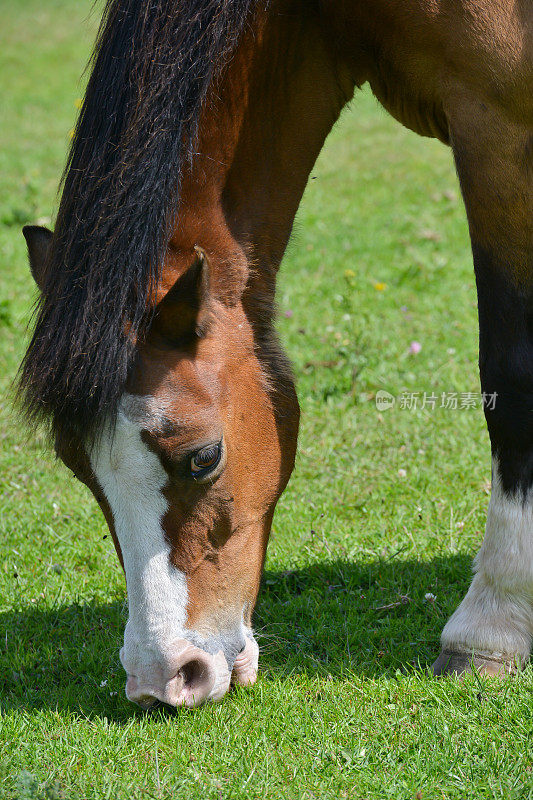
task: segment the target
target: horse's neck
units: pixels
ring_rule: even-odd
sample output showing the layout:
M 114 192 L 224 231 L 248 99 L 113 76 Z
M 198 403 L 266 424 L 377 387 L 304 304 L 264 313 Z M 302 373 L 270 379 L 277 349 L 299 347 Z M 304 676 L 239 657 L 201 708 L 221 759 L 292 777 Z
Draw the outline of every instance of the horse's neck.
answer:
M 224 78 L 215 89 L 201 120 L 198 146 L 191 172 L 184 182 L 178 227 L 173 238 L 174 249 L 187 248 L 196 242 L 239 270 L 239 259 L 255 265 L 263 283 L 273 289 L 273 277 L 288 242 L 294 218 L 311 170 L 327 135 L 353 90 L 352 82 L 337 70 L 333 53 L 329 51 L 319 20 L 300 0 L 276 0 L 268 12 L 258 15 L 254 28 L 244 38 L 233 58 Z

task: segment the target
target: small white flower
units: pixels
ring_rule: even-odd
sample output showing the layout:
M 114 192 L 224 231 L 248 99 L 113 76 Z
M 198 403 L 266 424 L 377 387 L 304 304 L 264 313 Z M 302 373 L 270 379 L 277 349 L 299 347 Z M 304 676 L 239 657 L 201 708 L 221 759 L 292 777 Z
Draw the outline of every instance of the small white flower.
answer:
M 402 468 L 398 470 L 398 476 L 401 478 L 405 478 L 407 475 L 407 471 L 404 469 Z
M 103 680 L 100 684 L 100 688 L 104 688 L 107 684 L 107 680 Z
M 424 597 L 424 602 L 434 602 L 436 599 L 436 595 L 430 592 L 427 592 Z

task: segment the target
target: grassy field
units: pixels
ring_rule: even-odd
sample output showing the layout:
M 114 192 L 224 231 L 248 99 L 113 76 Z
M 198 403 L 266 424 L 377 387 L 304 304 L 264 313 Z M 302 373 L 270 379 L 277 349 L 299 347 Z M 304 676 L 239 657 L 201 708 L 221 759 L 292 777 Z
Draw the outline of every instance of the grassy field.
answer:
M 0 797 L 135 800 L 142 798 L 225 800 L 232 798 L 425 798 L 533 798 L 532 671 L 496 685 L 474 676 L 460 684 L 432 679 L 428 668 L 438 651 L 440 629 L 468 587 L 472 557 L 481 541 L 490 484 L 489 444 L 479 400 L 469 409 L 466 393 L 478 393 L 475 291 L 464 214 L 449 152 L 439 144 L 417 138 L 389 119 L 366 91 L 360 92 L 334 132 L 313 173 L 279 280 L 279 330 L 296 368 L 303 419 L 296 471 L 277 511 L 255 622 L 262 651 L 260 679 L 254 689 L 233 691 L 222 703 L 193 711 L 143 713 L 127 702 L 118 654 L 125 617 L 125 584 L 105 524 L 92 498 L 13 416 L 8 390 L 24 350 L 25 330 L 34 294 L 20 229 L 23 223 L 53 217 L 56 188 L 82 88 L 79 82 L 98 19 L 88 0 L 0 0 L 0 443 Z M 395 407 L 379 411 L 374 398 L 380 389 L 396 397 Z M 447 402 L 458 392 L 458 409 L 441 407 L 442 392 Z

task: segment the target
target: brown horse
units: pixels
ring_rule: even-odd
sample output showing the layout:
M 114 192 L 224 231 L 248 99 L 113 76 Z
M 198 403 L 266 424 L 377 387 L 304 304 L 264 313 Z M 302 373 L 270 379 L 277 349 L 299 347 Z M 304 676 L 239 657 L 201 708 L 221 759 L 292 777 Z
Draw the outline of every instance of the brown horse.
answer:
M 175 705 L 193 705 L 223 696 L 232 681 L 246 685 L 256 678 L 258 651 L 250 625 L 274 509 L 294 467 L 299 411 L 290 370 L 272 328 L 276 275 L 308 176 L 327 135 L 356 88 L 368 81 L 376 97 L 404 126 L 452 145 L 469 219 L 479 299 L 481 388 L 498 400 L 486 413 L 493 453 L 493 487 L 485 537 L 470 590 L 444 630 L 435 672 L 462 672 L 473 666 L 492 674 L 524 664 L 529 658 L 533 627 L 533 7 L 528 0 L 155 0 L 109 0 L 98 40 L 92 72 L 70 155 L 55 233 L 32 227 L 25 229 L 32 271 L 42 292 L 35 331 L 21 371 L 21 388 L 31 421 L 47 421 L 59 456 L 93 492 L 105 515 L 126 575 L 130 611 L 120 658 L 128 676 L 127 697 L 146 707 L 158 700 Z

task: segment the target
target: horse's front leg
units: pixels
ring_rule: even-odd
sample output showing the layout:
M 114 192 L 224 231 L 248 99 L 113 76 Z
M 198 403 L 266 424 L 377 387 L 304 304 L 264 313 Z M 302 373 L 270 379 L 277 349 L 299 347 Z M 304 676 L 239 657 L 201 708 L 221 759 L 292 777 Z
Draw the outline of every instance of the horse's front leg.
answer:
M 512 670 L 529 659 L 533 630 L 533 169 L 533 121 L 521 121 L 518 109 L 499 109 L 475 95 L 459 90 L 450 98 L 448 112 L 452 144 L 469 220 L 478 294 L 480 333 L 480 371 L 486 418 L 492 446 L 492 490 L 484 540 L 475 561 L 474 578 L 466 596 L 444 628 L 441 639 L 443 651 L 434 665 L 435 673 L 462 673 L 474 666 L 489 674 Z

